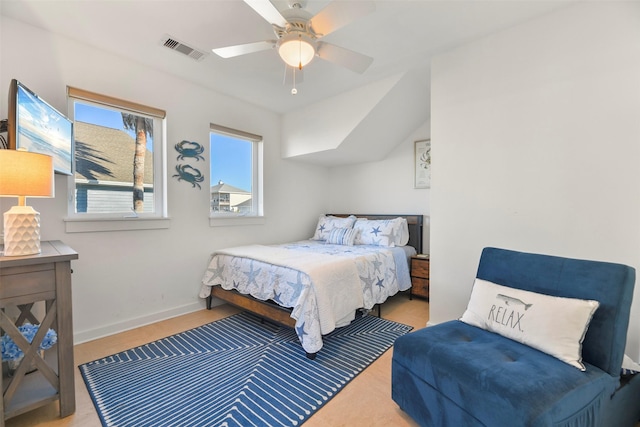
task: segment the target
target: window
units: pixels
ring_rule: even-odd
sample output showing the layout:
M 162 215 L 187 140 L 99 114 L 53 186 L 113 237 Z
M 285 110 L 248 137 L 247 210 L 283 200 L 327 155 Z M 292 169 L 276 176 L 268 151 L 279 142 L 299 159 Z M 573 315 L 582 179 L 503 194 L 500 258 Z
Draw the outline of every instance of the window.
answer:
M 74 119 L 75 153 L 75 174 L 70 186 L 69 219 L 138 219 L 165 218 L 167 214 L 165 188 L 166 177 L 165 154 L 165 112 L 158 109 L 74 88 L 68 87 L 69 110 Z
M 263 216 L 262 189 L 262 137 L 252 134 L 218 125 L 210 124 L 210 218 L 221 218 L 259 217 Z

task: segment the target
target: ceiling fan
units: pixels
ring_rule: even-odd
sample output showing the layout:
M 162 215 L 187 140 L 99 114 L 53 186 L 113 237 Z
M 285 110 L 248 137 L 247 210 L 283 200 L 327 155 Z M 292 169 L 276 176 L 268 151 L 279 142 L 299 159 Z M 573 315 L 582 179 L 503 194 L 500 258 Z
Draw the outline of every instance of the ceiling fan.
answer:
M 319 40 L 323 37 L 351 22 L 374 11 L 376 7 L 372 1 L 364 1 L 332 2 L 313 17 L 305 8 L 307 0 L 289 0 L 290 8 L 282 13 L 268 0 L 243 0 L 248 5 L 273 26 L 276 39 L 211 49 L 214 53 L 224 58 L 229 58 L 270 49 L 277 48 L 280 56 L 287 65 L 301 70 L 316 57 L 339 65 L 358 73 L 363 73 L 373 61 L 371 57 Z

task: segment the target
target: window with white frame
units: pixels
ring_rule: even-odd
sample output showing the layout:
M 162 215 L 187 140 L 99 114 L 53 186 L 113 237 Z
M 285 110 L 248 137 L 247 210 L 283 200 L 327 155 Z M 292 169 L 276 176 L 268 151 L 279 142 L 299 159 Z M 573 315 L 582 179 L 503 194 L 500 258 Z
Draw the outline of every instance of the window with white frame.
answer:
M 74 180 L 70 183 L 69 218 L 103 219 L 162 218 L 167 217 L 165 185 L 166 181 L 165 142 L 165 111 L 155 108 L 75 88 L 68 86 L 69 111 L 74 121 L 75 153 L 75 169 Z
M 210 218 L 259 217 L 263 216 L 262 185 L 262 136 L 214 124 L 210 124 Z

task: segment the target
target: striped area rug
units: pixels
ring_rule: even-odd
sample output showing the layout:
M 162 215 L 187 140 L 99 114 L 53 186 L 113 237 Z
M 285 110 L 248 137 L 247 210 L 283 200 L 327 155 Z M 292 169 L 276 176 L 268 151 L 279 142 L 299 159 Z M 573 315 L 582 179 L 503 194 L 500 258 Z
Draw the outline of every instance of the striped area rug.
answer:
M 411 331 L 410 326 L 371 316 L 364 316 L 326 336 L 323 347 L 314 361 L 308 359 L 292 329 L 267 323 L 248 313 L 240 313 L 224 319 L 123 352 L 78 366 L 104 426 L 230 426 L 299 426 L 335 395 L 351 380 L 389 348 L 397 337 Z

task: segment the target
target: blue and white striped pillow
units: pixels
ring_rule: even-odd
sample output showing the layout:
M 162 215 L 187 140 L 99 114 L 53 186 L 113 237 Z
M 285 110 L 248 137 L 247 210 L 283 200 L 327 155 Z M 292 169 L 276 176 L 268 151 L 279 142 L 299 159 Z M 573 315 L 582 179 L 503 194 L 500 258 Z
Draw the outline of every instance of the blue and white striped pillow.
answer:
M 314 235 L 311 239 L 314 240 L 326 240 L 330 232 L 335 228 L 353 228 L 353 225 L 356 219 L 356 217 L 352 215 L 346 218 L 333 216 L 329 216 L 321 215 L 319 218 Z
M 353 246 L 357 234 L 357 230 L 350 228 L 333 228 L 330 232 L 327 238 L 326 243 L 333 244 Z

